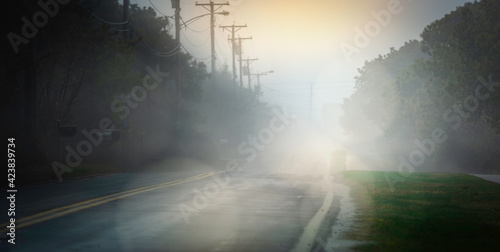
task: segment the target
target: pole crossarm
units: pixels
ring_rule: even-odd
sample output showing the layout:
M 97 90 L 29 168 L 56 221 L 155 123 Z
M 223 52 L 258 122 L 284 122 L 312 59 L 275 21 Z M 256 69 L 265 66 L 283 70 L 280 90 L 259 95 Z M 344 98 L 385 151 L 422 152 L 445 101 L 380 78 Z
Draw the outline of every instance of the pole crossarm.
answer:
M 214 18 L 215 11 L 219 10 L 222 6 L 230 5 L 229 4 L 229 2 L 223 3 L 215 3 L 212 1 L 208 2 L 210 3 L 200 3 L 196 2 L 194 6 L 200 6 L 209 11 L 211 18 L 210 22 L 211 40 L 211 73 L 214 74 L 215 72 L 215 65 L 216 61 L 215 50 L 214 31 L 215 25 L 215 16 Z
M 213 12 L 211 11 L 216 11 L 222 7 L 222 6 L 229 5 L 229 2 L 223 3 L 215 3 L 211 1 L 208 3 L 200 3 L 196 2 L 195 5 L 196 6 L 201 6 L 207 10 L 208 11 Z M 219 6 L 215 9 L 213 9 L 214 6 Z M 207 7 L 208 6 L 210 7 Z
M 251 63 L 254 61 L 260 60 L 257 58 L 252 58 L 254 59 L 246 58 L 248 59 L 243 59 L 240 61 L 244 61 L 248 63 L 246 64 Z
M 241 61 L 245 61 L 246 63 L 247 71 L 246 75 L 248 76 L 248 88 L 251 88 L 251 80 L 250 63 L 251 63 L 258 60 L 258 58 L 256 58 L 250 59 L 248 56 L 247 59 L 239 60 Z
M 228 29 L 227 30 L 233 33 L 238 31 L 242 28 L 246 28 L 247 27 L 246 23 L 245 25 L 236 25 L 232 24 L 234 25 L 219 25 L 219 28 L 222 28 L 224 30 Z M 232 28 L 230 31 L 229 28 Z
M 250 75 L 258 77 L 257 78 L 258 84 L 260 87 L 260 76 L 264 76 L 270 73 L 274 73 L 274 71 L 266 71 L 268 72 L 264 72 L 253 74 Z

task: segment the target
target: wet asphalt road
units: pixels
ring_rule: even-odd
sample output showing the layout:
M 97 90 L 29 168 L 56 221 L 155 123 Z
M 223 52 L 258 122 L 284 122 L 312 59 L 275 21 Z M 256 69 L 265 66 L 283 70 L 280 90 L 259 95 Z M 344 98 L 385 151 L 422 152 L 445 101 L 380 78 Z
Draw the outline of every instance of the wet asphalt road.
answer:
M 7 244 L 2 238 L 2 251 L 291 251 L 297 246 L 307 227 L 311 227 L 312 236 L 321 235 L 326 243 L 328 233 L 319 233 L 318 228 L 326 229 L 320 219 L 318 225 L 308 225 L 324 205 L 329 188 L 327 179 L 328 148 L 306 144 L 294 151 L 283 153 L 267 153 L 251 163 L 243 161 L 235 168 L 215 168 L 190 160 L 166 160 L 156 165 L 158 172 L 119 174 L 20 188 L 16 198 L 16 245 Z M 330 195 L 331 200 L 326 208 L 329 214 L 320 218 L 335 219 L 335 211 L 328 211 L 330 207 L 339 210 L 338 199 Z M 184 167 L 174 171 L 162 172 L 162 167 Z M 8 220 L 6 215 L 1 215 L 2 226 Z M 332 223 L 325 220 L 327 227 Z
M 481 178 L 485 180 L 493 182 L 498 183 L 500 184 L 500 175 L 496 175 L 480 174 L 471 174 L 477 177 Z

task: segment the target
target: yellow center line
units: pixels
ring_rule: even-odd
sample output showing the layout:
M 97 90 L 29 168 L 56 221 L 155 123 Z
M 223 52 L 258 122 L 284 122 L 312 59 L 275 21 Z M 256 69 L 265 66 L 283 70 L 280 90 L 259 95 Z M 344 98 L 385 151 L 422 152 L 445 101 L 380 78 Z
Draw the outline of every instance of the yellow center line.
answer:
M 75 212 L 96 206 L 109 202 L 130 196 L 162 188 L 176 185 L 212 176 L 222 172 L 221 170 L 220 172 L 215 172 L 204 173 L 184 179 L 172 181 L 160 184 L 138 188 L 126 191 L 92 199 L 77 203 L 53 209 L 33 215 L 17 220 L 16 223 L 21 223 L 16 225 L 16 229 L 17 229 L 59 217 Z M 8 228 L 3 228 L 0 232 L 4 232 L 8 231 Z M 0 226 L 5 227 L 11 223 L 4 223 Z
M 146 186 L 134 189 L 127 191 L 116 193 L 96 198 L 69 205 L 57 208 L 40 213 L 20 219 L 18 222 L 26 221 L 35 218 L 48 214 L 66 209 L 76 207 L 78 206 L 87 204 L 107 198 L 112 197 L 118 195 L 140 190 L 161 185 L 164 185 L 177 182 L 183 180 L 175 180 L 177 181 L 172 181 L 160 184 L 148 186 Z M 187 178 L 188 179 L 185 180 L 194 178 L 206 174 L 200 174 L 195 176 Z

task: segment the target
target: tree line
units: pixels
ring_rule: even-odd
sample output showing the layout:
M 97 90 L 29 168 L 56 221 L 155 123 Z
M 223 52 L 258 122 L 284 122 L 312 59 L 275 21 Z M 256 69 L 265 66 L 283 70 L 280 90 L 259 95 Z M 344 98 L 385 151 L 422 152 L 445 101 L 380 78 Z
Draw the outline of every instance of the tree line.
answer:
M 212 74 L 207 73 L 206 64 L 197 60 L 187 51 L 179 50 L 170 31 L 171 21 L 150 7 L 141 7 L 135 4 L 130 5 L 128 23 L 123 23 L 123 7 L 117 0 L 107 1 L 94 0 L 80 1 L 7 1 L 3 9 L 9 11 L 2 16 L 9 18 L 2 26 L 1 69 L 1 101 L 3 135 L 18 138 L 20 158 L 30 168 L 26 173 L 51 171 L 50 164 L 55 160 L 63 161 L 66 145 L 75 149 L 85 136 L 81 132 L 99 127 L 99 122 L 104 118 L 110 118 L 119 132 L 115 140 L 107 141 L 86 158 L 84 164 L 122 165 L 143 163 L 169 155 L 191 155 L 204 160 L 215 158 L 216 140 L 210 134 L 230 138 L 236 143 L 245 130 L 249 130 L 260 110 L 267 109 L 266 105 L 259 101 L 260 91 L 233 85 L 232 79 L 226 68 Z M 175 74 L 178 66 L 175 53 L 180 53 L 182 74 L 182 97 L 176 94 Z M 153 91 L 148 91 L 144 99 L 137 90 L 148 75 L 151 83 L 158 82 Z M 76 126 L 76 135 L 64 137 L 63 126 Z M 164 74 L 159 82 L 155 75 L 151 71 Z M 207 127 L 207 121 L 219 121 Z M 217 106 L 217 110 L 211 110 L 206 106 Z M 128 113 L 125 119 L 125 108 Z
M 377 147 L 399 155 L 417 148 L 414 144 L 415 140 L 429 138 L 435 129 L 442 129 L 448 138 L 444 143 L 437 146 L 425 169 L 439 171 L 498 172 L 500 148 L 499 136 L 500 126 L 500 2 L 492 0 L 469 2 L 427 26 L 422 32 L 419 40 L 410 40 L 398 49 L 390 48 L 390 52 L 365 63 L 355 78 L 355 93 L 343 102 L 345 114 L 341 119 L 341 123 L 350 137 L 359 145 L 370 143 Z M 376 130 L 367 128 L 367 124 L 376 126 Z

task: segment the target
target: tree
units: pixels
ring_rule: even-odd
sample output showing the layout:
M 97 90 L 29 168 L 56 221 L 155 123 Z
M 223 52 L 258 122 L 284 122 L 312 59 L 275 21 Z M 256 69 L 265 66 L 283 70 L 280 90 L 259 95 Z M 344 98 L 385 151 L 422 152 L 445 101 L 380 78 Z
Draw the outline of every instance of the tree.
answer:
M 499 94 L 495 92 L 479 95 L 484 98 L 478 98 L 478 87 L 485 86 L 484 82 L 488 82 L 481 92 L 487 90 L 486 85 L 495 85 L 500 79 L 494 79 L 498 76 L 500 40 L 499 34 L 500 24 L 500 8 L 498 1 L 484 0 L 480 2 L 468 3 L 427 26 L 421 35 L 423 41 L 406 43 L 403 47 L 396 51 L 392 49 L 390 53 L 365 64 L 356 80 L 356 90 L 352 97 L 343 104 L 348 108 L 362 108 L 364 115 L 394 137 L 403 138 L 407 137 L 421 139 L 429 137 L 434 129 L 440 128 L 446 131 L 449 140 L 436 151 L 435 159 L 445 164 L 460 160 L 457 164 L 463 166 L 489 163 L 499 154 L 498 136 L 494 131 L 499 129 Z M 351 116 L 346 109 L 345 122 Z

